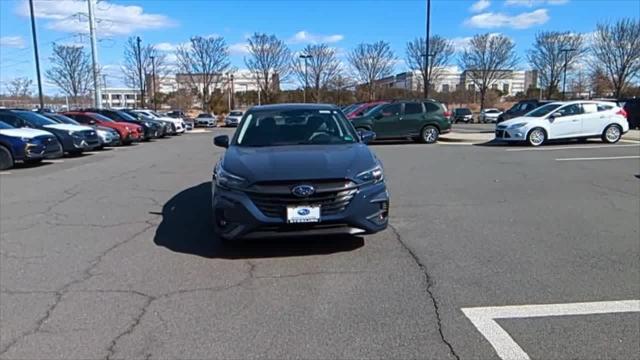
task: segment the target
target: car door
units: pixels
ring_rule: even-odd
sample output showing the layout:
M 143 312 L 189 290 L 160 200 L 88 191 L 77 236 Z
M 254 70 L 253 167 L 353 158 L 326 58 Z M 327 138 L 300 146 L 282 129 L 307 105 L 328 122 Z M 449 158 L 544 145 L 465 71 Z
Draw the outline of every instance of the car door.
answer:
M 425 115 L 422 103 L 416 102 L 408 102 L 404 104 L 403 113 L 398 124 L 398 130 L 399 136 L 414 136 L 419 134 L 421 129 L 421 125 L 425 119 Z
M 582 133 L 583 112 L 582 105 L 578 103 L 566 105 L 553 112 L 552 115 L 555 114 L 559 115 L 549 119 L 550 123 L 549 128 L 550 130 L 549 139 L 560 138 L 564 138 L 578 136 Z
M 379 112 L 375 116 L 372 123 L 372 129 L 376 134 L 377 138 L 384 138 L 397 137 L 399 133 L 398 127 L 398 123 L 400 120 L 402 107 L 400 103 L 391 103 L 393 104 L 388 104 L 381 108 Z
M 582 106 L 583 111 L 582 120 L 582 128 L 581 135 L 587 136 L 600 135 L 603 131 L 609 120 L 609 116 L 604 107 L 606 105 L 602 105 L 594 103 L 583 103 Z M 610 105 L 608 110 L 613 109 L 613 105 Z

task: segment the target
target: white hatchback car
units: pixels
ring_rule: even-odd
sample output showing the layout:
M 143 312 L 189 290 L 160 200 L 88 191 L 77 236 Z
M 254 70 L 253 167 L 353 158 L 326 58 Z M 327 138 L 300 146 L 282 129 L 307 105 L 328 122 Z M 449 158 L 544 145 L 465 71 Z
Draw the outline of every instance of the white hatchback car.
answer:
M 172 134 L 178 134 L 186 132 L 186 125 L 182 119 L 174 118 L 166 116 L 162 116 L 150 110 L 142 109 L 135 109 L 134 112 L 142 114 L 154 120 L 157 120 L 165 122 L 169 122 L 173 124 Z
M 519 142 L 524 141 L 533 146 L 542 145 L 546 140 L 563 139 L 576 139 L 599 138 L 608 143 L 614 143 L 620 140 L 621 136 L 629 130 L 626 112 L 614 103 L 601 101 L 571 101 L 567 102 L 555 102 L 547 104 L 521 116 L 500 123 L 496 128 L 496 140 L 511 142 Z

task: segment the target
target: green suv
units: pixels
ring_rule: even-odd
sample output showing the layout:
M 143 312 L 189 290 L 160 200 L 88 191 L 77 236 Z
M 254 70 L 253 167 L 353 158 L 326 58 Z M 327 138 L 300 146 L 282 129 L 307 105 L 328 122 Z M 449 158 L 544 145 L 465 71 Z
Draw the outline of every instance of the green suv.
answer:
M 412 138 L 424 143 L 436 143 L 440 134 L 449 132 L 451 127 L 449 119 L 451 115 L 444 104 L 431 100 L 403 100 L 379 105 L 360 117 L 352 119 L 353 126 L 360 130 L 370 130 L 376 132 L 376 139 Z

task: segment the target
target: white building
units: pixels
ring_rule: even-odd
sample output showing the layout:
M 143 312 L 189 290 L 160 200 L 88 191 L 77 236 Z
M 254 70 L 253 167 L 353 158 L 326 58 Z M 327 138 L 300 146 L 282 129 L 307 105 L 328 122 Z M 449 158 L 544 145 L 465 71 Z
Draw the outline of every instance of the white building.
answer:
M 102 103 L 104 107 L 115 108 L 133 108 L 139 106 L 140 96 L 140 92 L 138 89 L 124 88 L 103 88 L 102 91 Z
M 216 75 L 212 82 L 212 87 L 210 91 L 220 90 L 227 93 L 232 87 L 234 92 L 258 91 L 258 87 L 257 74 L 250 72 L 243 68 L 232 73 L 225 73 Z M 184 89 L 191 89 L 193 86 L 190 75 L 178 73 L 178 74 L 167 76 L 161 79 L 157 79 L 158 83 L 156 84 L 159 93 L 169 93 Z M 201 92 L 204 86 L 203 82 L 198 79 L 202 75 L 194 74 L 196 89 Z M 152 88 L 151 84 L 148 84 L 148 89 Z M 152 79 L 149 74 L 149 79 Z

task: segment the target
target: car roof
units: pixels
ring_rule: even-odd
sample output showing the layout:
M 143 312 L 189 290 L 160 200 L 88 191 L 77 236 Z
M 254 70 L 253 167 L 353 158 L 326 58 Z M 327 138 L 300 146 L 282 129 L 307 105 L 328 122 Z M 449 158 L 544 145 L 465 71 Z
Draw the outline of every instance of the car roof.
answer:
M 337 106 L 330 104 L 322 104 L 300 103 L 283 103 L 285 104 L 280 104 L 260 105 L 252 107 L 249 111 L 272 111 L 295 110 L 338 110 Z

